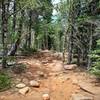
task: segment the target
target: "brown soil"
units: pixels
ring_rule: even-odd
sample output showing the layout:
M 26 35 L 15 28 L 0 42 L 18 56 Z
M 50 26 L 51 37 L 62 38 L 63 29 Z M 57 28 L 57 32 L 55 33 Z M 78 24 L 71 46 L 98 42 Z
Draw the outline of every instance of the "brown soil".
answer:
M 94 78 L 92 78 L 84 71 L 77 68 L 74 70 L 68 71 L 63 69 L 63 64 L 59 55 L 56 55 L 48 51 L 44 51 L 46 52 L 41 52 L 37 54 L 30 56 L 31 57 L 26 57 L 18 59 L 18 62 L 26 64 L 27 68 L 27 70 L 26 72 L 19 75 L 14 74 L 13 80 L 16 81 L 16 79 L 21 79 L 22 82 L 22 79 L 27 79 L 28 81 L 32 80 L 36 80 L 40 82 L 40 86 L 39 88 L 35 88 L 31 87 L 31 90 L 24 96 L 20 94 L 19 94 L 17 89 L 13 87 L 13 88 L 7 91 L 0 93 L 0 100 L 43 100 L 42 97 L 42 96 L 44 93 L 48 93 L 50 96 L 50 100 L 72 100 L 71 98 L 72 94 L 75 94 L 80 93 L 86 95 L 95 97 L 94 98 L 94 100 L 100 100 L 100 95 L 99 97 L 100 91 L 100 86 L 95 86 L 94 81 L 93 83 Z M 79 82 L 84 82 L 84 86 L 86 84 L 90 84 L 90 86 L 92 86 L 96 88 L 98 88 L 97 94 L 92 94 L 88 92 L 81 89 L 79 85 Z M 95 89 L 94 90 L 95 92 Z

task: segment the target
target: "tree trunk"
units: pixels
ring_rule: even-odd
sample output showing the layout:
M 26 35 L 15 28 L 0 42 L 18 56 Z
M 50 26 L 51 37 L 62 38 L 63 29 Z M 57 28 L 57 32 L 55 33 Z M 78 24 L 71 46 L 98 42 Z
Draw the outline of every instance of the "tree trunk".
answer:
M 90 32 L 91 30 L 89 42 L 89 46 L 88 59 L 88 63 L 87 68 L 89 69 L 91 66 L 91 60 L 89 56 L 90 52 L 91 54 L 92 44 L 93 40 L 92 29 L 93 28 L 91 24 Z
M 14 13 L 13 18 L 13 23 L 12 30 L 14 34 L 16 30 L 16 12 L 15 14 L 16 10 L 16 0 L 14 0 L 13 13 Z
M 67 59 L 68 61 L 67 56 L 68 56 L 67 53 L 67 43 L 68 39 L 67 41 L 67 36 L 66 27 L 65 29 L 64 36 L 63 40 L 64 39 L 63 52 L 63 63 L 66 64 L 67 64 Z
M 32 27 L 32 10 L 30 10 L 29 13 L 29 30 L 28 43 L 28 48 L 31 48 L 31 33 L 32 29 L 31 31 Z
M 14 44 L 12 44 L 12 46 L 9 52 L 8 51 L 8 56 L 14 56 L 18 48 L 21 41 L 21 36 L 23 25 L 23 20 L 24 14 L 24 10 L 22 10 L 21 13 L 21 17 L 19 23 L 18 36 L 18 38 Z
M 73 44 L 73 29 L 71 27 L 71 32 L 69 34 L 69 38 L 68 43 L 69 41 L 68 48 L 68 62 L 66 63 L 71 64 L 72 60 L 72 56 Z
M 4 68 L 6 68 L 7 64 L 7 41 L 8 27 L 8 15 L 7 17 L 8 14 L 7 9 L 8 11 L 8 7 L 6 6 L 8 6 L 6 0 L 2 0 L 2 25 L 1 23 L 2 29 L 2 37 L 3 51 L 2 64 L 3 69 Z
M 81 53 L 79 48 L 77 48 L 77 55 L 78 53 L 77 60 L 77 65 L 80 66 L 80 64 L 81 54 L 80 56 Z
M 48 49 L 48 33 L 46 28 L 45 31 L 45 49 Z

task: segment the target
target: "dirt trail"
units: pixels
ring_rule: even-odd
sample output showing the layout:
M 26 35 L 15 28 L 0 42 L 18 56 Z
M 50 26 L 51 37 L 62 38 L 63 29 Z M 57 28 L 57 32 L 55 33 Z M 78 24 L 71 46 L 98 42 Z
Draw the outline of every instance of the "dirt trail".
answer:
M 43 100 L 42 97 L 42 96 L 44 93 L 48 93 L 50 96 L 50 100 L 82 100 L 80 99 L 75 99 L 75 96 L 73 99 L 73 94 L 78 98 L 75 94 L 81 94 L 85 96 L 86 97 L 93 97 L 93 99 L 94 100 L 100 100 L 100 95 L 99 97 L 100 91 L 100 86 L 95 87 L 93 82 L 91 81 L 95 79 L 91 79 L 89 75 L 85 72 L 78 69 L 78 70 L 76 69 L 71 71 L 65 70 L 63 68 L 63 64 L 61 60 L 61 54 L 52 53 L 48 51 L 44 51 L 46 52 L 41 52 L 37 54 L 33 55 L 29 57 L 25 57 L 23 60 L 23 58 L 18 60 L 18 62 L 23 63 L 27 65 L 27 69 L 26 73 L 24 73 L 20 75 L 15 75 L 15 80 L 22 79 L 20 80 L 27 79 L 28 81 L 32 80 L 36 80 L 40 82 L 40 86 L 39 88 L 35 88 L 31 87 L 30 91 L 24 96 L 18 93 L 18 90 L 14 88 L 8 91 L 1 93 L 0 94 L 0 100 Z M 85 84 L 87 84 L 92 87 L 92 90 L 88 90 L 91 91 L 96 92 L 96 94 L 89 93 L 88 91 L 82 90 L 83 87 L 84 89 Z M 82 87 L 80 87 L 82 83 L 83 82 L 84 82 Z M 87 100 L 92 100 L 92 99 L 84 99 Z M 99 91 L 94 91 L 97 90 Z

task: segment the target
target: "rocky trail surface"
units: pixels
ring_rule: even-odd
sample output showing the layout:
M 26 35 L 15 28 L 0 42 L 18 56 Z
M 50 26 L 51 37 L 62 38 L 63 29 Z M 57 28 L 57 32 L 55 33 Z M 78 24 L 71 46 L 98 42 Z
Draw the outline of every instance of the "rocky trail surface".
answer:
M 45 50 L 47 51 L 43 51 L 31 56 L 27 57 L 18 58 L 18 62 L 21 63 L 25 64 L 27 66 L 27 70 L 24 73 L 20 74 L 14 74 L 13 77 L 14 82 L 12 88 L 9 90 L 5 92 L 1 92 L 0 95 L 0 100 L 100 100 L 100 85 L 95 83 L 96 82 L 95 77 L 91 76 L 86 72 L 81 69 L 77 68 L 76 65 L 69 65 L 63 66 L 63 63 L 61 59 L 61 54 L 59 53 L 53 53 L 49 51 Z

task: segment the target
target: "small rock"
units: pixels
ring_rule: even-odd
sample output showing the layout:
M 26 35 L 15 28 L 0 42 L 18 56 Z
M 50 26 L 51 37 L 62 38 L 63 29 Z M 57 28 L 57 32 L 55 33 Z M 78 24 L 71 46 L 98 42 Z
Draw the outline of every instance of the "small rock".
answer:
M 64 69 L 67 70 L 73 70 L 78 66 L 76 64 L 72 64 L 70 65 L 64 65 Z
M 23 83 L 28 85 L 29 81 L 27 78 L 26 78 L 22 79 L 22 81 Z
M 78 84 L 78 80 L 77 79 L 73 79 L 72 82 L 73 84 L 77 85 Z
M 19 83 L 21 84 L 18 84 L 17 83 L 16 88 L 20 88 L 18 89 L 23 88 L 26 86 L 24 83 L 23 83 Z
M 57 73 L 49 73 L 49 76 L 57 76 L 59 74 Z
M 23 95 L 24 95 L 29 92 L 30 88 L 29 87 L 25 87 L 25 88 L 19 90 L 19 93 Z
M 46 60 L 42 61 L 43 64 L 47 64 L 48 62 L 48 60 Z
M 33 80 L 29 82 L 30 86 L 35 87 L 39 87 L 40 86 L 39 82 L 38 82 L 34 80 Z
M 43 96 L 43 100 L 50 100 L 50 98 L 49 94 L 43 94 L 42 98 Z
M 28 76 L 32 76 L 34 75 L 30 72 L 26 72 L 26 73 Z
M 42 76 L 43 74 L 44 76 L 44 72 L 40 71 L 37 71 L 37 74 Z

